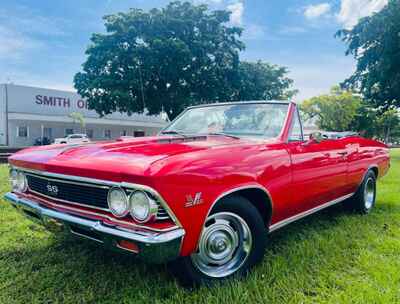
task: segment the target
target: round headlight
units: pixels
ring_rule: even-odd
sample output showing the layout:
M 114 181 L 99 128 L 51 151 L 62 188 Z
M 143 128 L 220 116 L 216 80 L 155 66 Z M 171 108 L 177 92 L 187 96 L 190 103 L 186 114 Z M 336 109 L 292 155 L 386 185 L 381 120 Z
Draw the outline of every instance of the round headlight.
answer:
M 109 208 L 113 215 L 117 217 L 122 217 L 126 215 L 129 211 L 128 201 L 127 197 L 125 193 L 122 189 L 118 188 L 113 188 L 109 190 L 107 199 Z
M 23 192 L 25 192 L 27 190 L 28 186 L 27 179 L 25 174 L 21 172 L 18 172 L 17 179 L 17 183 L 18 191 Z
M 10 182 L 12 189 L 13 190 L 17 190 L 17 182 L 18 172 L 16 170 L 12 169 L 13 170 L 10 170 L 9 176 Z
M 129 199 L 130 203 L 130 213 L 133 218 L 137 221 L 142 223 L 148 221 L 156 216 L 158 210 L 158 206 L 155 201 L 148 196 L 145 192 L 141 191 L 136 191 L 131 194 Z
M 26 192 L 28 187 L 28 183 L 26 177 L 24 173 L 16 171 L 17 170 L 12 170 L 10 173 L 10 179 L 12 187 L 13 190 L 19 192 Z

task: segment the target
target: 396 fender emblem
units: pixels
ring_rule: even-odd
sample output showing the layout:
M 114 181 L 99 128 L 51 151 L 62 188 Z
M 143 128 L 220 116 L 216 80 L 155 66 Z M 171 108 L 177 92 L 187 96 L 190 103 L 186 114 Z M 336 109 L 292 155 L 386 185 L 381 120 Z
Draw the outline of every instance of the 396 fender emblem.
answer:
M 203 203 L 203 199 L 201 197 L 202 193 L 201 192 L 197 192 L 199 193 L 196 193 L 194 198 L 193 199 L 192 195 L 186 195 L 186 200 L 185 207 L 191 207 L 196 205 L 201 204 Z

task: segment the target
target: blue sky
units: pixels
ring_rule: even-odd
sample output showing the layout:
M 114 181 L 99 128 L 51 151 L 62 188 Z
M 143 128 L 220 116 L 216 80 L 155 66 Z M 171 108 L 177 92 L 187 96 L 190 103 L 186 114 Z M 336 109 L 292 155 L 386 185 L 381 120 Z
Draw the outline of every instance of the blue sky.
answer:
M 295 81 L 295 87 L 301 91 L 294 100 L 299 101 L 315 95 L 327 93 L 330 87 L 350 76 L 355 67 L 354 59 L 344 56 L 345 46 L 339 39 L 334 38 L 335 31 L 342 28 L 351 28 L 360 17 L 369 15 L 380 10 L 388 0 L 265 0 L 191 0 L 195 3 L 207 3 L 212 8 L 224 8 L 232 11 L 230 23 L 244 27 L 243 39 L 247 47 L 240 57 L 247 60 L 262 60 L 288 67 L 291 76 Z M 104 31 L 102 16 L 136 7 L 145 9 L 164 6 L 170 1 L 158 0 L 75 0 L 65 1 L 43 0 L 2 0 L 0 7 L 0 83 L 7 82 L 60 89 L 73 90 L 72 78 L 86 58 L 84 53 L 92 33 Z

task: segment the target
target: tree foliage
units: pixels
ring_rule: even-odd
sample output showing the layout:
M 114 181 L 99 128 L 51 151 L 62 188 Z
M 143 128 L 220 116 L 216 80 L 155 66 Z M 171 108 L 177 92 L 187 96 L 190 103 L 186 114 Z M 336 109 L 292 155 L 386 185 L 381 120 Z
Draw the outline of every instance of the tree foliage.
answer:
M 387 143 L 390 142 L 391 136 L 396 133 L 399 132 L 400 122 L 399 114 L 397 110 L 392 109 L 383 113 L 383 114 L 378 117 L 377 122 L 378 131 L 380 136 L 379 137 Z
M 77 122 L 78 122 L 82 131 L 85 128 L 86 124 L 85 119 L 83 114 L 79 112 L 72 112 L 67 115 L 72 119 L 72 120 L 74 124 Z
M 301 113 L 304 120 L 310 120 L 316 123 L 317 127 L 322 130 L 329 131 L 355 131 L 365 137 L 379 139 L 388 143 L 393 140 L 400 141 L 400 118 L 398 110 L 390 109 L 381 113 L 375 108 L 365 101 L 359 95 L 352 92 L 343 90 L 338 87 L 333 87 L 330 94 L 318 96 L 305 101 L 300 105 Z
M 229 19 L 229 13 L 225 11 L 208 11 L 205 5 L 196 6 L 189 3 L 172 2 L 166 8 L 153 9 L 148 12 L 138 9 L 131 9 L 127 12 L 104 17 L 107 34 L 94 34 L 91 39 L 92 44 L 86 51 L 87 59 L 83 66 L 83 72 L 76 74 L 74 82 L 79 94 L 88 99 L 89 106 L 101 114 L 108 114 L 115 111 L 128 112 L 141 112 L 146 108 L 150 114 L 159 113 L 163 108 L 169 115 L 176 116 L 185 106 L 198 102 L 230 99 L 232 92 L 229 85 L 237 76 L 235 72 L 239 63 L 239 51 L 244 49 L 244 44 L 238 39 L 242 31 L 240 28 L 225 26 Z
M 361 103 L 361 98 L 348 91 L 342 91 L 337 87 L 333 87 L 330 94 L 314 97 L 305 101 L 300 105 L 304 118 L 314 120 L 319 128 L 326 131 L 346 131 L 351 130 L 351 125 L 356 115 Z
M 377 125 L 377 121 L 378 115 L 377 110 L 368 103 L 362 100 L 350 125 L 349 130 L 356 131 L 361 135 L 365 137 L 371 138 L 379 136 L 379 129 L 380 129 Z
M 90 108 L 103 115 L 118 111 L 129 113 L 148 111 L 149 114 L 156 114 L 164 110 L 172 119 L 186 107 L 198 103 L 228 101 L 238 99 L 285 98 L 291 95 L 293 91 L 288 90 L 292 81 L 285 77 L 286 69 L 259 62 L 255 63 L 239 62 L 239 52 L 245 48 L 240 38 L 243 29 L 229 25 L 230 12 L 221 10 L 209 11 L 206 5 L 195 5 L 191 3 L 175 1 L 160 9 L 153 9 L 148 12 L 138 9 L 131 9 L 127 12 L 104 17 L 106 30 L 106 34 L 94 34 L 91 39 L 91 44 L 86 51 L 87 58 L 83 65 L 83 71 L 75 74 L 74 83 L 79 94 L 88 100 Z
M 343 82 L 343 86 L 347 88 L 357 89 L 366 99 L 370 103 L 381 110 L 384 111 L 394 106 L 400 106 L 400 0 L 389 0 L 388 5 L 379 12 L 371 16 L 361 19 L 355 27 L 349 30 L 345 29 L 337 32 L 337 36 L 341 37 L 344 42 L 348 45 L 346 55 L 352 54 L 357 60 L 357 68 L 354 74 Z
M 298 91 L 291 89 L 294 81 L 286 76 L 288 72 L 287 68 L 260 61 L 254 62 L 250 62 L 242 61 L 239 66 L 239 82 L 238 84 L 236 100 L 287 100 L 294 96 Z

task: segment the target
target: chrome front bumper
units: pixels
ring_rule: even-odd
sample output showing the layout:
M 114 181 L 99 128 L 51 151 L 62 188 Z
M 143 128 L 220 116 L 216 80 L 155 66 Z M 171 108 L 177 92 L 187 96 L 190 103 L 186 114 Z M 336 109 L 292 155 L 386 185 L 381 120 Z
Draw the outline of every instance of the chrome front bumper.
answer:
M 138 246 L 139 250 L 135 254 L 147 262 L 156 263 L 163 263 L 174 259 L 178 257 L 182 240 L 185 233 L 181 227 L 170 231 L 160 232 L 125 229 L 107 225 L 98 220 L 89 219 L 57 211 L 43 207 L 33 200 L 20 197 L 10 192 L 5 194 L 4 198 L 10 202 L 16 209 L 32 220 L 43 225 L 52 231 L 67 232 L 101 243 L 110 248 L 125 252 L 132 252 L 120 246 L 118 242 L 123 241 L 133 242 Z

